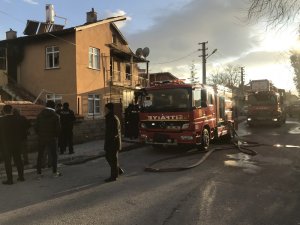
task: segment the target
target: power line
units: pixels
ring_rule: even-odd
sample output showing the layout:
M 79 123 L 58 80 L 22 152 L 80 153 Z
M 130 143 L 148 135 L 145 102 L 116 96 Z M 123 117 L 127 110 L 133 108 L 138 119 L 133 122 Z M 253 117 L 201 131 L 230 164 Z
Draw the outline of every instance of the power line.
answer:
M 198 51 L 197 49 L 196 51 L 194 51 L 190 53 L 187 55 L 183 56 L 179 58 L 174 59 L 166 62 L 156 63 L 151 63 L 152 65 L 156 64 L 155 65 L 161 64 L 165 64 L 174 62 L 179 61 L 192 55 Z

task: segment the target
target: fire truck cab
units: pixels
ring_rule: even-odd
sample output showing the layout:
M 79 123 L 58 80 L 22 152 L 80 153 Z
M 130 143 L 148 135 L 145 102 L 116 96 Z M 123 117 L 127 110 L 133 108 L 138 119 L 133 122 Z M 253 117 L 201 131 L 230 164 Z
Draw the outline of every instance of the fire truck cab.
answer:
M 285 90 L 276 88 L 269 80 L 254 80 L 250 82 L 251 88 L 251 92 L 250 90 L 247 97 L 248 99 L 248 105 L 247 122 L 249 126 L 252 126 L 262 124 L 273 124 L 279 126 L 285 123 L 286 119 L 285 96 Z
M 171 145 L 194 145 L 203 150 L 208 149 L 211 140 L 217 138 L 223 137 L 228 139 L 232 138 L 234 134 L 233 130 L 234 124 L 233 115 L 232 92 L 228 88 L 198 84 L 187 84 L 181 81 L 165 81 L 153 84 L 153 86 L 139 90 L 136 94 L 136 98 L 141 108 L 139 115 L 140 123 L 140 138 L 142 142 L 153 145 L 155 147 L 159 147 Z

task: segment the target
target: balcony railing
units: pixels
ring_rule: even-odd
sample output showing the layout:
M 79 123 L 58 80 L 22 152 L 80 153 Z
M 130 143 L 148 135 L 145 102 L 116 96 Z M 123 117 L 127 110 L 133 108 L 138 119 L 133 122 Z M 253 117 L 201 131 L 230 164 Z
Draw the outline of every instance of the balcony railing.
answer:
M 139 77 L 136 75 L 132 76 L 132 74 L 129 74 L 123 73 L 119 71 L 113 71 L 112 76 L 111 75 L 110 71 L 108 70 L 106 74 L 106 84 L 109 85 L 125 87 L 130 88 L 135 88 L 133 89 L 145 87 L 147 86 L 147 81 L 145 78 Z

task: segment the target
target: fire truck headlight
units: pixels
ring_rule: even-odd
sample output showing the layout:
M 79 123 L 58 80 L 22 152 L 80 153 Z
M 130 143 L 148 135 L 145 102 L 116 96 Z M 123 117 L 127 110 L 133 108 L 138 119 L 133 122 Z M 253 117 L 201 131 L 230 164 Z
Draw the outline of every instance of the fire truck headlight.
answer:
M 141 128 L 146 128 L 146 124 L 144 123 L 142 123 L 140 124 Z
M 182 129 L 188 129 L 189 127 L 189 123 L 186 123 L 182 125 Z
M 279 120 L 276 118 L 271 119 L 275 122 L 277 122 Z
M 253 120 L 249 117 L 249 118 L 246 119 L 249 121 Z

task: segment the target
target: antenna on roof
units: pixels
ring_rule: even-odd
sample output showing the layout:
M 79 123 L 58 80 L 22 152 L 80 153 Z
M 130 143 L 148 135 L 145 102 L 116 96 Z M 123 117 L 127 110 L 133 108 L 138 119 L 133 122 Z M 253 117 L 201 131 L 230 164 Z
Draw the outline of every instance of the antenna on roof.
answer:
M 143 50 L 142 48 L 138 48 L 136 51 L 136 55 L 139 57 L 141 57 L 143 53 L 142 54 Z
M 148 55 L 149 57 L 150 49 L 147 47 L 146 47 L 142 50 L 142 54 L 145 59 Z

